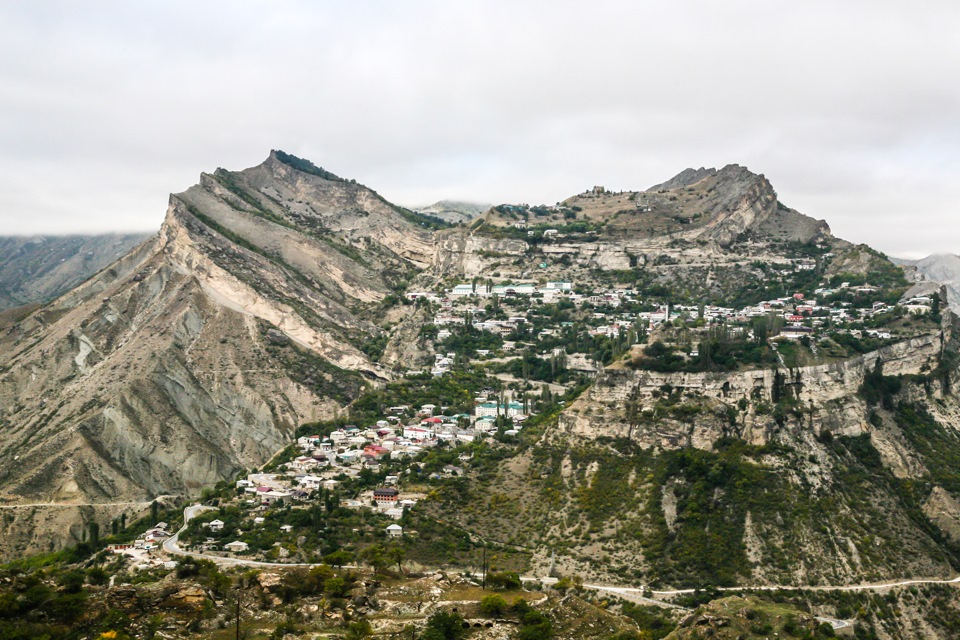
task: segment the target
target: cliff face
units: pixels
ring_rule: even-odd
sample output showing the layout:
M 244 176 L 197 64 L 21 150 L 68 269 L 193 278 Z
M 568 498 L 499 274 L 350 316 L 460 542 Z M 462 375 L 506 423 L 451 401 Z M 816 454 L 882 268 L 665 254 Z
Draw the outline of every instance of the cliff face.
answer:
M 433 257 L 430 235 L 364 186 L 295 169 L 272 155 L 263 165 L 241 172 L 204 174 L 199 185 L 172 197 L 161 232 L 81 286 L 25 318 L 8 318 L 0 330 L 0 482 L 7 504 L 137 502 L 164 494 L 196 494 L 201 488 L 262 463 L 289 442 L 297 426 L 304 421 L 333 417 L 367 385 L 390 375 L 356 346 L 380 331 L 369 313 L 392 291 L 391 286 L 413 276 Z M 54 547 L 73 541 L 68 530 L 50 532 L 39 525 L 31 545 L 48 535 Z M 16 520 L 17 531 L 29 530 L 29 509 Z
M 912 338 L 854 358 L 835 363 L 790 369 L 761 369 L 730 373 L 660 373 L 617 366 L 603 370 L 592 387 L 574 404 L 560 415 L 559 432 L 578 438 L 629 438 L 646 448 L 656 446 L 670 448 L 691 446 L 709 450 L 720 437 L 734 436 L 759 446 L 768 444 L 783 427 L 763 407 L 770 407 L 780 396 L 792 398 L 805 413 L 801 421 L 792 420 L 793 426 L 817 434 L 827 431 L 837 435 L 858 436 L 871 432 L 866 404 L 857 395 L 865 377 L 881 363 L 883 374 L 889 376 L 920 375 L 936 368 L 943 349 L 941 333 Z M 702 409 L 693 419 L 685 421 L 657 413 L 657 402 L 666 389 L 678 392 Z M 737 407 L 740 412 L 733 424 L 720 407 Z
M 841 362 L 790 369 L 759 369 L 722 373 L 662 373 L 634 370 L 618 363 L 599 372 L 596 382 L 539 434 L 537 441 L 458 494 L 456 505 L 430 505 L 438 515 L 493 540 L 522 544 L 534 551 L 534 571 L 557 570 L 600 581 L 632 581 L 669 587 L 715 584 L 846 584 L 921 575 L 951 577 L 960 561 L 957 544 L 960 520 L 954 461 L 960 452 L 956 425 L 960 423 L 960 403 L 953 391 L 956 371 L 945 365 L 956 351 L 951 317 L 940 332 L 925 334 Z M 864 391 L 882 374 L 891 395 L 881 400 Z

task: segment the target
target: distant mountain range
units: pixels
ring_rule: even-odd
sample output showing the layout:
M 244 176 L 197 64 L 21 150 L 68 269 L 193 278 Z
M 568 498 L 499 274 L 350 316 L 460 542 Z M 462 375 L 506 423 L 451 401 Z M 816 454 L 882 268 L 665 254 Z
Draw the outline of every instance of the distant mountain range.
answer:
M 48 302 L 75 287 L 97 272 L 125 255 L 136 246 L 146 240 L 151 233 L 129 234 L 77 235 L 63 236 L 18 236 L 0 237 L 0 311 L 27 304 Z
M 927 281 L 944 285 L 947 291 L 949 305 L 956 312 L 960 312 L 960 256 L 952 254 L 934 254 L 919 260 L 912 260 L 893 258 L 894 262 L 901 265 L 915 267 L 918 273 L 922 275 Z
M 475 218 L 491 207 L 485 204 L 448 200 L 442 200 L 428 206 L 415 208 L 415 210 L 422 214 L 436 217 L 453 224 L 469 221 Z

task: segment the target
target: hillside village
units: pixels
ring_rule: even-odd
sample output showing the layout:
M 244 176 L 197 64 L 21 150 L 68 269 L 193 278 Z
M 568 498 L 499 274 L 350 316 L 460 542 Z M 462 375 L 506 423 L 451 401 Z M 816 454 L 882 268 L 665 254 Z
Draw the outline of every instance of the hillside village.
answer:
M 216 515 L 199 516 L 183 538 L 190 548 L 206 553 L 251 555 L 264 559 L 317 560 L 319 551 L 303 554 L 299 519 L 281 515 L 318 508 L 355 510 L 374 534 L 389 540 L 417 534 L 405 527 L 417 505 L 432 489 L 469 472 L 477 446 L 511 447 L 531 418 L 559 407 L 604 366 L 623 356 L 631 367 L 681 371 L 685 368 L 785 366 L 801 345 L 821 358 L 846 356 L 908 337 L 924 328 L 940 312 L 938 292 L 902 295 L 905 288 L 835 280 L 821 282 L 808 294 L 800 292 L 739 308 L 711 305 L 672 304 L 634 289 L 615 288 L 593 291 L 572 282 L 498 284 L 462 283 L 445 290 L 408 293 L 407 302 L 435 310 L 432 324 L 424 327 L 421 337 L 437 351 L 430 372 L 410 368 L 400 380 L 413 382 L 414 391 L 398 395 L 388 385 L 371 411 L 358 410 L 343 420 L 302 428 L 295 444 L 280 454 L 263 472 L 248 474 L 220 495 L 219 514 L 228 504 L 237 514 L 229 526 Z M 727 361 L 715 352 L 713 361 L 702 359 L 699 347 L 716 340 L 720 329 L 725 340 L 747 342 L 765 351 L 762 358 L 739 350 Z M 156 526 L 137 542 L 136 547 L 151 549 L 170 534 Z M 436 390 L 448 379 L 463 401 L 443 404 Z M 782 275 L 811 271 L 811 263 L 800 260 Z M 257 531 L 272 524 L 275 535 L 267 547 Z M 444 452 L 444 464 L 436 464 L 436 452 Z

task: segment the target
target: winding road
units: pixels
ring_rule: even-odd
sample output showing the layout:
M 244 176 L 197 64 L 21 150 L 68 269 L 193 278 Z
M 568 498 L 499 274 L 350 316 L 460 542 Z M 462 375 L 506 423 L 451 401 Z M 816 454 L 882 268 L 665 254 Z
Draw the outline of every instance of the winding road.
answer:
M 716 591 L 733 593 L 755 591 L 800 590 L 825 591 L 877 591 L 897 587 L 933 584 L 950 585 L 960 585 L 960 575 L 951 579 L 913 579 L 852 585 L 779 585 L 716 587 L 710 588 Z M 216 508 L 200 505 L 192 505 L 184 508 L 184 526 L 162 544 L 163 550 L 172 555 L 200 558 L 212 561 L 222 566 L 245 566 L 269 568 L 316 567 L 320 564 L 269 562 L 184 551 L 179 545 L 179 535 L 185 531 L 190 520 L 198 514 Z M 583 583 L 584 588 L 621 597 L 638 603 L 665 608 L 686 609 L 685 607 L 643 595 L 648 593 L 654 596 L 667 597 L 693 594 L 704 589 L 651 590 L 647 588 Z M 854 621 L 820 617 L 815 618 L 820 621 L 830 623 L 836 630 L 851 626 Z M 557 578 L 531 576 L 521 576 L 523 582 L 541 582 L 548 585 L 555 583 Z M 358 568 L 355 566 L 345 566 L 345 568 Z

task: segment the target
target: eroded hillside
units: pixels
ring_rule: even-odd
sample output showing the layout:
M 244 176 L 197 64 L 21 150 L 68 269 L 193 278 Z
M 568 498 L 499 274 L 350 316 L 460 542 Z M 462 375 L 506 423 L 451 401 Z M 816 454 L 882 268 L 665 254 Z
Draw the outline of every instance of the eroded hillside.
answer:
M 260 465 L 287 443 L 300 422 L 334 416 L 367 385 L 390 376 L 363 347 L 380 333 L 377 309 L 433 258 L 431 236 L 413 215 L 389 204 L 371 190 L 277 151 L 264 164 L 241 172 L 218 171 L 202 175 L 200 184 L 172 197 L 160 234 L 64 297 L 26 317 L 8 317 L 0 335 L 0 457 L 4 498 L 9 503 L 144 501 L 161 494 L 191 494 L 242 469 Z M 36 531 L 36 535 L 54 537 L 44 548 L 72 542 L 67 531 Z M 21 517 L 15 524 L 19 535 L 31 530 Z M 39 541 L 21 541 L 28 550 Z

